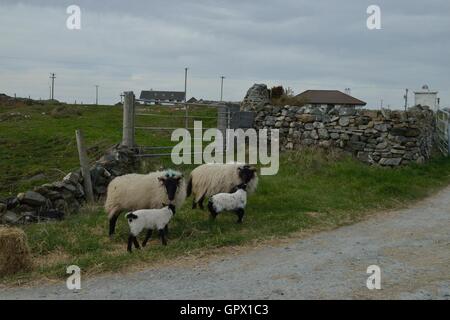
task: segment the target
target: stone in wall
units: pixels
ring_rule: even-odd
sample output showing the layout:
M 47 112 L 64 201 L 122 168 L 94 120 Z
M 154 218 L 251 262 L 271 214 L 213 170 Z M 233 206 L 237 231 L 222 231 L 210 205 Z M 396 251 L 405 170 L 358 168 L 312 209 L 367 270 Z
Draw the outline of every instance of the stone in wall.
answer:
M 431 152 L 434 128 L 433 112 L 428 108 L 419 106 L 411 108 L 407 111 L 375 110 L 357 109 L 353 107 L 325 108 L 315 108 L 308 105 L 300 107 L 292 106 L 278 107 L 267 105 L 257 110 L 254 124 L 255 128 L 276 128 L 280 130 L 280 147 L 285 150 L 294 149 L 304 146 L 316 145 L 324 148 L 335 147 L 343 149 L 351 153 L 358 159 L 366 163 L 392 167 L 412 163 L 422 163 L 430 157 Z
M 268 87 L 264 84 L 254 84 L 248 91 L 241 104 L 241 111 L 253 111 L 270 103 L 269 92 Z

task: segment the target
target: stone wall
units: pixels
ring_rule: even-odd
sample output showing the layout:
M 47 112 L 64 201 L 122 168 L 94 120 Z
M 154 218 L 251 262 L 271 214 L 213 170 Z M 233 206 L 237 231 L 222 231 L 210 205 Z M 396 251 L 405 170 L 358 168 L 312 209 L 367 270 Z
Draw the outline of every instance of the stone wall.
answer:
M 298 107 L 292 106 L 278 107 L 269 105 L 258 108 L 254 124 L 256 129 L 267 128 L 276 128 L 280 130 L 280 148 L 283 150 L 315 145 L 327 148 L 332 147 L 340 148 L 350 152 L 363 162 L 385 166 L 395 166 L 408 164 L 413 162 L 421 163 L 430 157 L 434 127 L 434 121 L 433 112 L 426 107 L 417 106 L 405 111 L 355 109 L 354 107 L 314 107 L 308 106 Z
M 61 181 L 46 184 L 36 187 L 32 190 L 20 193 L 15 197 L 0 201 L 0 223 L 15 224 L 19 224 L 57 219 L 61 219 L 68 214 L 76 213 L 80 207 L 86 200 L 83 185 L 83 179 L 80 170 L 76 170 L 67 174 Z M 137 164 L 135 155 L 135 151 L 122 146 L 115 146 L 93 165 L 90 169 L 94 195 L 97 199 L 105 196 L 108 184 L 114 177 L 135 171 Z

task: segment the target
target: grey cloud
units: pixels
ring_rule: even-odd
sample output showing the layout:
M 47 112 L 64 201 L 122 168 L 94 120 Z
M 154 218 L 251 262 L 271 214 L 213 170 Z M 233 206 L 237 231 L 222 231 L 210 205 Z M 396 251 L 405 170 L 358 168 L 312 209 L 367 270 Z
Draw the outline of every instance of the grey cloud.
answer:
M 373 1 L 268 1 L 161 1 L 52 1 L 35 0 L 31 1 L 1 1 L 0 6 L 0 34 L 2 38 L 0 92 L 4 88 L 10 93 L 18 88 L 13 87 L 17 82 L 7 78 L 22 79 L 25 74 L 30 78 L 26 83 L 35 87 L 26 89 L 37 95 L 41 92 L 48 73 L 57 69 L 61 76 L 58 83 L 61 97 L 70 101 L 76 97 L 89 98 L 91 87 L 86 82 L 102 82 L 103 93 L 108 102 L 116 102 L 117 91 L 131 88 L 136 91 L 147 88 L 182 89 L 183 67 L 190 66 L 190 95 L 214 99 L 218 97 L 218 76 L 226 74 L 226 98 L 234 100 L 241 99 L 252 82 L 266 81 L 270 85 L 279 83 L 293 87 L 296 92 L 314 87 L 342 89 L 349 86 L 353 88 L 353 93 L 375 107 L 381 98 L 393 106 L 402 106 L 403 88 L 418 89 L 424 82 L 441 91 L 442 101 L 448 104 L 450 83 L 447 74 L 449 63 L 450 3 L 446 1 L 376 1 L 382 11 L 382 30 L 370 31 L 365 27 L 367 18 L 366 9 Z M 82 8 L 82 31 L 65 30 L 66 7 L 74 2 Z

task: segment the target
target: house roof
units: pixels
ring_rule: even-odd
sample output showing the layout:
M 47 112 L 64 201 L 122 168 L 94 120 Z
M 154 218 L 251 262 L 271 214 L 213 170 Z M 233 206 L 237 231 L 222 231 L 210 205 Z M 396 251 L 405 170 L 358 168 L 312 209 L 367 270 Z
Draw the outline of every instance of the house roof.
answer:
M 150 90 L 148 91 L 141 91 L 140 98 L 138 99 L 143 100 L 148 100 L 152 101 L 157 100 L 161 100 L 184 101 L 185 97 L 185 93 L 184 92 L 176 91 L 158 91 Z
M 340 91 L 336 90 L 308 90 L 303 92 L 296 96 L 296 97 L 300 98 L 304 100 L 310 104 L 328 104 L 364 106 L 367 103 L 344 93 Z
M 198 101 L 195 97 L 192 97 L 186 102 L 190 103 L 194 103 Z

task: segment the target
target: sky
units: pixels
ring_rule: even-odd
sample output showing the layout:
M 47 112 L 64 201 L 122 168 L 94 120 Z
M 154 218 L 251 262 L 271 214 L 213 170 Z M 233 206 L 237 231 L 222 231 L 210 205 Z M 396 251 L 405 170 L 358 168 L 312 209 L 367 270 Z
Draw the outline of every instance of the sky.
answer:
M 0 93 L 37 99 L 49 97 L 50 73 L 55 72 L 55 98 L 61 101 L 91 103 L 95 102 L 95 85 L 99 85 L 99 103 L 110 104 L 118 102 L 122 91 L 134 91 L 137 96 L 141 90 L 184 90 L 184 68 L 189 67 L 187 97 L 218 100 L 220 96 L 220 76 L 224 76 L 224 100 L 241 101 L 248 88 L 255 83 L 264 83 L 269 86 L 280 85 L 292 88 L 296 94 L 309 89 L 332 89 L 344 91 L 348 86 L 353 96 L 367 102 L 369 108 L 379 108 L 383 99 L 383 106 L 398 109 L 404 106 L 403 96 L 407 87 L 410 91 L 409 102 L 413 104 L 413 92 L 426 84 L 433 90 L 438 90 L 442 106 L 450 106 L 450 0 L 348 0 L 344 1 L 328 0 L 305 1 L 301 0 L 259 1 L 237 0 L 220 1 L 210 0 L 145 0 L 116 1 L 56 0 L 9 1 L 0 0 Z M 67 7 L 74 4 L 81 8 L 81 30 L 71 30 L 66 27 Z M 381 29 L 369 30 L 367 26 L 367 7 L 374 4 L 379 5 L 381 12 Z

